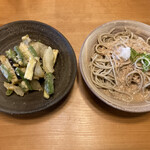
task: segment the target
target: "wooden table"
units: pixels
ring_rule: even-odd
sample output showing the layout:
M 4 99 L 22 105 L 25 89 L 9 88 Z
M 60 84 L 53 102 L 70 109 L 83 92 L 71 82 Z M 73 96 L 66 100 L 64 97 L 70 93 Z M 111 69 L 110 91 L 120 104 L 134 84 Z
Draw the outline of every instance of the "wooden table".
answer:
M 96 97 L 89 91 L 82 78 L 78 67 L 77 77 L 73 88 L 66 100 L 60 107 L 51 112 L 49 110 L 29 116 L 23 117 L 15 117 L 1 113 L 0 114 L 0 150 L 139 150 L 145 150 L 150 149 L 150 113 L 140 114 L 129 114 L 114 109 L 101 102 L 97 103 L 95 101 Z M 0 25 L 17 20 L 37 20 L 48 24 L 54 27 L 64 34 L 64 35 L 70 42 L 75 52 L 78 61 L 81 46 L 87 36 L 93 29 L 106 22 L 114 20 L 122 20 L 124 19 L 135 20 L 150 24 L 150 0 L 71 0 L 0 0 Z

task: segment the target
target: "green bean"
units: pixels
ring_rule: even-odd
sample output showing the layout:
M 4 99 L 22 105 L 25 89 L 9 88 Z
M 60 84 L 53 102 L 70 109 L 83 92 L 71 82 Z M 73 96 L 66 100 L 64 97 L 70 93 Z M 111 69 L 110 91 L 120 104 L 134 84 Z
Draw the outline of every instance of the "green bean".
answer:
M 21 77 L 23 81 L 25 81 L 26 84 L 29 90 L 32 90 L 32 88 L 29 81 L 28 80 L 24 78 L 24 73 L 17 67 L 15 70 L 16 74 Z
M 49 95 L 54 93 L 54 77 L 52 73 L 46 73 L 45 76 L 44 89 L 45 90 L 48 95 L 49 93 Z
M 10 72 L 4 64 L 3 63 L 0 67 L 0 69 L 5 78 L 8 80 L 9 83 L 12 79 L 13 78 L 11 73 Z

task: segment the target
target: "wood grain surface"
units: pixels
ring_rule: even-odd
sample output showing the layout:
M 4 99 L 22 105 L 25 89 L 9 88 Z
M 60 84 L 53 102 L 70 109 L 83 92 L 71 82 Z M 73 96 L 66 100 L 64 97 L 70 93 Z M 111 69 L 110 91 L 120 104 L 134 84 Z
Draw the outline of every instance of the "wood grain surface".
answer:
M 61 106 L 54 110 L 47 110 L 43 112 L 26 116 L 12 116 L 0 113 L 0 150 L 150 150 L 150 113 L 140 114 L 135 114 L 125 113 L 114 109 L 101 102 L 96 102 L 97 98 L 89 91 L 82 78 L 78 66 L 78 72 L 74 86 L 71 92 L 64 103 Z M 80 49 L 87 35 L 94 29 L 100 25 L 109 21 L 126 19 L 131 20 L 135 20 L 150 24 L 150 0 L 0 0 L 0 25 L 2 25 L 12 21 L 21 20 L 35 20 L 43 22 L 52 26 L 60 31 L 70 42 L 75 52 L 78 61 Z

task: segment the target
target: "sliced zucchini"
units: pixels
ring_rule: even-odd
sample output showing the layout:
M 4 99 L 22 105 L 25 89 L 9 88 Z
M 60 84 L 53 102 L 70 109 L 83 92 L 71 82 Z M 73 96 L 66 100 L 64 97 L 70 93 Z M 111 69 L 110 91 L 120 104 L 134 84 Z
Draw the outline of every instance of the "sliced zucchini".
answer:
M 24 77 L 25 79 L 32 80 L 34 69 L 36 64 L 36 60 L 32 57 L 31 56 L 27 65 L 26 71 Z
M 11 49 L 9 49 L 9 50 L 5 52 L 7 57 L 12 60 L 14 61 L 12 62 L 18 63 L 18 60 L 16 52 Z
M 46 95 L 50 95 L 54 93 L 54 77 L 52 73 L 46 73 L 45 76 L 44 89 L 44 96 L 45 98 L 49 96 Z
M 17 54 L 18 62 L 18 64 L 22 66 L 26 66 L 27 64 L 27 62 L 25 58 L 17 45 L 16 47 L 15 45 L 14 50 Z
M 12 76 L 11 82 L 14 84 L 18 82 L 18 79 L 16 75 L 14 70 L 9 62 L 9 61 L 4 55 L 0 55 L 0 60 L 3 65 L 8 69 L 6 70 L 10 70 L 9 71 Z
M 11 83 L 12 78 L 12 74 L 10 72 L 3 63 L 0 67 L 0 69 L 2 73 L 9 83 L 10 81 Z
M 28 62 L 31 56 L 32 57 L 33 57 L 29 50 L 28 49 L 28 45 L 27 45 L 23 42 L 21 42 L 19 48 L 20 50 L 27 60 Z
M 32 55 L 34 57 L 38 57 L 38 56 L 35 50 L 32 46 L 29 46 L 28 49 Z

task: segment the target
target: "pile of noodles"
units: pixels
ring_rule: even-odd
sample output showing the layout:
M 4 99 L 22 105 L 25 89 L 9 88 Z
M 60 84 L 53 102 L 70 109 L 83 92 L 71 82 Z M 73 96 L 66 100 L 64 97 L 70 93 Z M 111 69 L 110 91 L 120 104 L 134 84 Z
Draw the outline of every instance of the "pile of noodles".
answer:
M 110 94 L 117 97 L 117 99 L 129 102 L 133 101 L 133 95 L 137 93 L 141 92 L 141 94 L 145 94 L 147 100 L 150 96 L 148 93 L 149 93 L 150 81 L 150 71 L 144 72 L 143 73 L 142 68 L 138 65 L 137 61 L 133 63 L 130 59 L 126 61 L 118 57 L 117 50 L 120 47 L 128 47 L 132 48 L 138 52 L 145 52 L 150 53 L 149 37 L 146 41 L 143 38 L 136 35 L 128 29 L 124 29 L 124 30 L 120 32 L 116 32 L 116 29 L 112 29 L 109 33 L 105 33 L 99 36 L 96 43 L 93 48 L 94 53 L 93 54 L 91 58 L 90 65 L 91 79 L 97 88 L 102 89 L 109 91 Z

